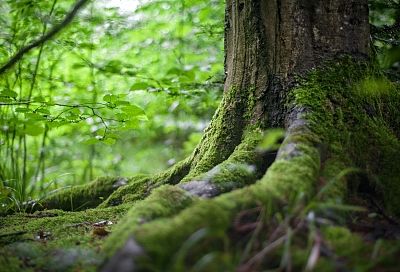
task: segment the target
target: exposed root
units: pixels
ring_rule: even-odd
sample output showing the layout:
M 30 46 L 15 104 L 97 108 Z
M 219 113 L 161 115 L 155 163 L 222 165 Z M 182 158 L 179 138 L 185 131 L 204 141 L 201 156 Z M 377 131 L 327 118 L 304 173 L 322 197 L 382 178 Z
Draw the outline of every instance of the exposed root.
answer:
M 177 213 L 188 206 L 193 203 L 194 199 L 185 191 L 175 186 L 168 185 L 164 185 L 154 190 L 150 196 L 142 201 L 135 203 L 121 222 L 119 222 L 118 227 L 110 237 L 104 247 L 104 249 L 107 254 L 111 254 L 123 246 L 132 234 L 132 231 L 149 222 L 157 218 L 163 218 L 171 216 Z
M 218 195 L 256 182 L 265 172 L 275 159 L 276 151 L 272 150 L 258 150 L 257 146 L 262 138 L 262 133 L 258 130 L 246 134 L 242 143 L 238 145 L 228 159 L 205 173 L 197 176 L 191 176 L 190 174 L 183 179 L 179 185 L 179 187 L 187 191 L 193 195 L 209 198 L 214 197 Z
M 137 200 L 144 199 L 148 193 L 150 185 L 151 179 L 149 176 L 139 177 L 139 178 L 135 179 L 127 185 L 119 188 L 115 191 L 97 207 L 101 208 L 119 205 L 125 202 L 133 202 Z
M 99 178 L 87 184 L 60 189 L 37 201 L 33 201 L 26 203 L 25 210 L 29 212 L 46 209 L 59 209 L 69 211 L 74 211 L 97 207 L 102 208 L 118 205 L 143 199 L 150 194 L 151 190 L 165 184 L 177 184 L 189 171 L 190 163 L 192 159 L 190 157 L 179 162 L 173 167 L 159 174 L 151 176 L 143 175 L 136 175 L 130 178 L 114 177 L 107 177 Z
M 113 192 L 119 188 L 124 186 L 130 182 L 130 180 L 122 177 L 101 177 L 87 184 L 60 189 L 51 193 L 44 198 L 37 201 L 32 201 L 26 204 L 25 208 L 27 212 L 32 212 L 45 209 L 60 209 L 68 211 L 77 211 L 95 207 L 103 202 L 104 198 L 108 197 Z
M 190 164 L 193 158 L 188 157 L 167 170 L 156 175 L 150 176 L 145 177 L 137 179 L 133 182 L 126 186 L 120 188 L 111 194 L 99 207 L 105 207 L 118 205 L 122 203 L 133 202 L 146 198 L 150 193 L 154 189 L 164 184 L 177 184 L 189 171 Z
M 236 214 L 242 209 L 263 203 L 273 211 L 275 207 L 286 203 L 290 205 L 300 197 L 310 197 L 319 173 L 320 163 L 319 151 L 314 144 L 307 140 L 293 139 L 290 133 L 284 142 L 282 151 L 275 162 L 271 166 L 264 177 L 256 184 L 207 200 L 200 200 L 184 210 L 174 217 L 156 220 L 140 226 L 136 224 L 125 224 L 123 230 L 118 230 L 111 235 L 115 241 L 123 233 L 128 237 L 134 238 L 145 250 L 146 254 L 151 257 L 151 262 L 167 268 L 172 257 L 171 253 L 179 251 L 179 247 L 192 233 L 204 228 L 211 231 L 213 235 L 224 233 L 231 224 Z M 286 150 L 287 146 L 295 146 L 290 150 Z M 309 130 L 305 128 L 303 133 Z M 144 260 L 139 258 L 139 262 Z

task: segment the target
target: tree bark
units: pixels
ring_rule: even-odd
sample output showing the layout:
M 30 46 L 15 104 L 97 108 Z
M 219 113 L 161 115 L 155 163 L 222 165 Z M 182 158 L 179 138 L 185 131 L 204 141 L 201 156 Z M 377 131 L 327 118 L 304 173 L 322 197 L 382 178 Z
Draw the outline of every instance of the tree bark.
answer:
M 305 0 L 292 1 L 288 0 L 252 1 L 241 1 L 231 0 L 226 2 L 225 43 L 225 68 L 226 72 L 225 93 L 229 93 L 231 89 L 240 90 L 245 93 L 245 97 L 256 100 L 252 108 L 246 108 L 251 122 L 262 122 L 264 126 L 284 126 L 285 114 L 284 104 L 287 92 L 296 75 L 301 75 L 318 66 L 325 61 L 341 55 L 350 55 L 357 58 L 367 58 L 369 51 L 368 3 L 364 0 L 309 1 Z M 251 88 L 252 94 L 247 93 Z M 235 97 L 234 101 L 239 100 Z
M 226 4 L 225 31 L 225 71 L 226 77 L 222 102 L 204 136 L 194 153 L 188 180 L 194 176 L 209 170 L 229 157 L 242 140 L 247 130 L 257 127 L 264 129 L 270 127 L 287 127 L 288 110 L 285 106 L 288 91 L 294 84 L 295 75 L 302 75 L 326 61 L 342 55 L 347 55 L 363 59 L 368 58 L 369 42 L 368 4 L 366 0 L 309 1 L 305 0 L 301 1 L 280 0 L 258 1 L 229 0 Z

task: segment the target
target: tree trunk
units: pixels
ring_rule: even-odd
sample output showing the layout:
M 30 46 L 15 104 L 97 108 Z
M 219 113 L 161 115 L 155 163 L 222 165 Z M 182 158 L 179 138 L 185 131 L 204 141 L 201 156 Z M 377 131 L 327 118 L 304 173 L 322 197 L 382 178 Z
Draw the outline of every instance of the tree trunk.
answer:
M 225 23 L 225 82 L 223 99 L 203 137 L 191 156 L 160 175 L 134 177 L 128 180 L 114 179 L 101 179 L 85 187 L 55 194 L 37 204 L 35 209 L 60 207 L 68 211 L 70 206 L 87 208 L 98 206 L 98 196 L 107 198 L 97 209 L 109 210 L 122 203 L 132 206 L 105 241 L 103 250 L 107 256 L 102 271 L 154 270 L 159 271 L 185 271 L 191 268 L 201 271 L 231 271 L 239 267 L 239 271 L 256 271 L 261 268 L 302 269 L 319 269 L 325 271 L 323 265 L 334 265 L 335 269 L 340 269 L 334 250 L 338 242 L 349 258 L 365 256 L 361 248 L 366 247 L 358 237 L 356 245 L 347 245 L 352 233 L 344 227 L 333 226 L 343 214 L 331 215 L 336 206 L 343 209 L 343 202 L 351 192 L 360 191 L 371 200 L 367 205 L 378 207 L 388 220 L 395 221 L 385 212 L 400 213 L 398 177 L 399 173 L 400 98 L 398 88 L 385 80 L 368 61 L 369 45 L 368 0 L 227 0 Z M 259 144 L 272 135 L 267 129 L 277 127 L 286 128 L 286 134 L 278 150 L 258 148 Z M 326 227 L 315 218 L 336 221 Z M 309 251 L 302 249 L 307 239 L 313 243 Z M 324 261 L 317 263 L 324 249 Z M 386 82 L 379 86 L 373 82 Z M 380 89 L 372 93 L 371 88 Z M 357 267 L 349 262 L 349 267 Z
M 295 75 L 302 74 L 318 66 L 325 61 L 344 54 L 364 58 L 368 57 L 369 39 L 368 8 L 367 1 L 358 0 L 348 1 L 343 0 L 331 1 L 279 1 L 227 1 L 226 12 L 225 38 L 226 52 L 225 65 L 226 73 L 225 94 L 232 89 L 238 90 L 240 96 L 244 94 L 245 100 L 255 99 L 253 108 L 243 107 L 250 118 L 247 122 L 262 122 L 264 126 L 284 126 L 285 114 L 284 104 L 288 88 L 293 81 Z M 240 100 L 235 96 L 234 101 Z
M 226 2 L 225 35 L 225 80 L 223 100 L 204 136 L 196 150 L 191 161 L 189 175 L 182 181 L 186 182 L 210 170 L 227 159 L 250 131 L 275 127 L 287 128 L 291 109 L 287 108 L 287 94 L 296 83 L 294 78 L 320 66 L 325 61 L 345 55 L 364 60 L 368 59 L 369 44 L 368 1 L 355 0 L 351 1 L 342 0 L 332 1 L 239 1 L 231 0 Z M 258 165 L 262 172 L 266 168 Z M 266 159 L 258 157 L 254 160 Z
M 225 80 L 223 100 L 195 153 L 192 161 L 190 178 L 210 169 L 227 159 L 242 140 L 247 130 L 257 127 L 264 129 L 270 127 L 288 127 L 285 123 L 288 111 L 285 107 L 287 94 L 294 82 L 294 76 L 303 74 L 318 66 L 325 61 L 345 54 L 364 59 L 368 58 L 369 44 L 368 1 L 357 0 L 351 1 L 342 0 L 334 1 L 233 1 L 226 2 L 225 35 Z

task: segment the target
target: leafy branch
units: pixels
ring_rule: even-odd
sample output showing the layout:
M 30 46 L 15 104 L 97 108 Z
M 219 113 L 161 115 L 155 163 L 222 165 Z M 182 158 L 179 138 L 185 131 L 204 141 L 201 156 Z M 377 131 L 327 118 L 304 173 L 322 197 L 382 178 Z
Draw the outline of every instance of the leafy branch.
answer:
M 53 37 L 57 34 L 71 22 L 78 12 L 89 0 L 78 0 L 73 7 L 68 13 L 62 22 L 54 26 L 50 31 L 45 34 L 40 38 L 34 41 L 21 49 L 13 56 L 3 65 L 1 66 L 0 71 L 0 75 L 6 71 L 10 68 L 22 58 L 26 53 L 42 44 Z

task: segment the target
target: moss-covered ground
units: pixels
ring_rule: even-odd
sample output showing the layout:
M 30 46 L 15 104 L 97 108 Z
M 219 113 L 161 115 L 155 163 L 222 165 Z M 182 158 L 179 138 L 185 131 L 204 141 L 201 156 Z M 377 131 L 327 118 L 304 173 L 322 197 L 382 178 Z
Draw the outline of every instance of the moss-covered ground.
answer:
M 0 233 L 0 271 L 75 271 L 79 269 L 86 271 L 95 271 L 97 267 L 103 261 L 101 246 L 105 238 L 115 227 L 120 218 L 125 214 L 129 208 L 126 204 L 111 208 L 97 209 L 88 209 L 84 211 L 70 212 L 59 210 L 52 210 L 38 211 L 34 213 L 18 213 L 11 215 L 0 217 L 0 224 L 1 228 Z
M 241 141 L 227 156 L 214 150 L 208 151 L 212 156 L 208 164 L 206 146 L 199 146 L 191 157 L 164 173 L 153 176 L 137 176 L 130 179 L 101 179 L 89 185 L 60 192 L 36 204 L 43 208 L 62 208 L 63 210 L 44 210 L 33 213 L 17 213 L 0 218 L 0 271 L 96 271 L 129 271 L 133 269 L 141 271 L 282 271 L 395 271 L 399 268 L 400 244 L 400 224 L 397 218 L 400 214 L 400 141 L 400 87 L 387 80 L 370 65 L 345 58 L 325 64 L 324 68 L 312 71 L 307 76 L 298 78 L 288 97 L 288 125 L 285 137 L 278 150 L 275 161 L 271 164 L 268 150 L 259 150 L 263 137 L 259 128 L 252 126 L 240 133 Z M 206 134 L 202 141 L 210 148 L 218 146 L 208 142 L 223 136 L 225 131 L 215 135 Z M 217 122 L 221 130 L 224 122 Z

